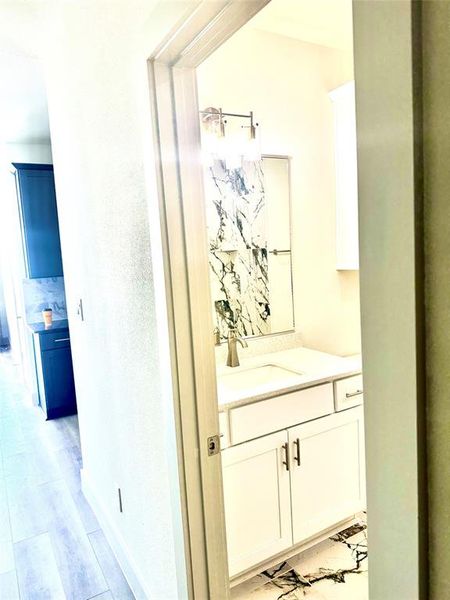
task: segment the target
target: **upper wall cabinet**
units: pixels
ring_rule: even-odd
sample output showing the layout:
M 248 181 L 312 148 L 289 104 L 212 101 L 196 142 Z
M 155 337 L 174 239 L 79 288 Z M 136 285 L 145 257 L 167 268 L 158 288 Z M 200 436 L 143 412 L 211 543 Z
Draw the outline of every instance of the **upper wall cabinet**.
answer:
M 355 97 L 354 81 L 345 84 L 332 91 L 329 95 L 334 109 L 335 135 L 336 196 L 336 270 L 359 270 L 358 225 L 357 159 Z
M 59 277 L 63 275 L 56 199 L 53 170 L 53 165 L 13 163 L 19 207 L 27 277 L 32 278 L 38 278 Z

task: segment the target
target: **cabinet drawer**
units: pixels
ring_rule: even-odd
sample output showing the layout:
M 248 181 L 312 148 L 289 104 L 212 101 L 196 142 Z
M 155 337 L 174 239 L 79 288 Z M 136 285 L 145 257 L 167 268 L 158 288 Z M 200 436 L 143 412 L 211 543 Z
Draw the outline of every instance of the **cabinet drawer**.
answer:
M 70 345 L 70 340 L 69 329 L 65 329 L 57 332 L 51 333 L 46 333 L 39 336 L 39 344 L 41 350 L 48 350 L 66 346 Z
M 229 434 L 228 417 L 228 413 L 222 412 L 219 415 L 219 423 L 220 441 L 220 445 L 221 449 L 228 448 L 229 444 Z
M 357 375 L 340 380 L 334 382 L 335 402 L 335 410 L 339 411 L 363 404 L 363 379 L 362 375 Z
M 238 444 L 245 441 L 326 415 L 334 412 L 333 393 L 332 383 L 325 384 L 301 390 L 230 410 L 230 436 L 232 445 Z

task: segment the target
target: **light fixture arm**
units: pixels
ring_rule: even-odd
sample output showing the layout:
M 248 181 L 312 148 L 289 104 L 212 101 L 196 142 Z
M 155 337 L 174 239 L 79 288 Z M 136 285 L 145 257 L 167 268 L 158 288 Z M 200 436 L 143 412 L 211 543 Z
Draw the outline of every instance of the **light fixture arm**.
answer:
M 220 137 L 225 137 L 225 127 L 226 121 L 223 117 L 241 118 L 246 119 L 250 119 L 250 125 L 241 127 L 250 129 L 250 138 L 255 140 L 256 136 L 256 128 L 259 124 L 254 122 L 254 114 L 252 110 L 247 114 L 224 112 L 221 107 L 217 110 L 207 110 L 199 111 L 199 115 L 208 115 L 216 117 L 218 119 L 219 127 L 219 133 Z
M 253 110 L 252 112 L 251 110 L 249 114 L 245 114 L 233 113 L 223 112 L 221 108 L 219 108 L 218 111 L 209 111 L 207 110 L 203 111 L 199 111 L 199 114 L 206 115 L 213 115 L 221 117 L 230 116 L 228 117 L 246 118 L 251 119 L 251 123 L 253 123 Z
M 230 151 L 230 144 L 224 145 L 226 134 L 227 117 L 232 118 L 245 119 L 249 120 L 249 125 L 241 125 L 241 129 L 249 129 L 249 138 L 247 143 L 244 143 L 244 152 L 235 152 L 236 156 L 239 155 L 240 159 L 244 158 L 253 161 L 261 159 L 261 154 L 256 137 L 256 129 L 258 125 L 254 120 L 254 114 L 252 110 L 247 114 L 227 112 L 223 112 L 222 108 L 209 107 L 204 110 L 199 111 L 202 123 L 208 133 L 222 140 L 219 144 L 219 146 L 215 145 L 216 150 L 211 152 L 211 154 L 223 155 L 224 160 L 227 154 L 232 155 L 232 151 Z M 230 159 L 230 165 L 233 160 Z

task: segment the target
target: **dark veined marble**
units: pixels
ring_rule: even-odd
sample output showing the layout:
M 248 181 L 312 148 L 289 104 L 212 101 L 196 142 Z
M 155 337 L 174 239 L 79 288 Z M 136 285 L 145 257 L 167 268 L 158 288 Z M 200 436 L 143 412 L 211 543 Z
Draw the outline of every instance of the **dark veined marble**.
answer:
M 267 220 L 262 161 L 250 162 L 243 161 L 242 167 L 229 169 L 224 161 L 215 160 L 207 172 L 205 179 L 205 194 L 207 201 L 207 218 L 211 285 L 216 324 L 224 340 L 227 336 L 229 326 L 235 326 L 241 336 L 259 335 L 270 333 L 270 304 L 267 241 Z
M 368 552 L 367 547 L 367 532 L 364 514 L 360 521 L 310 549 L 265 571 L 248 581 L 232 589 L 231 600 L 295 600 L 303 598 L 314 600 L 368 600 L 367 567 Z

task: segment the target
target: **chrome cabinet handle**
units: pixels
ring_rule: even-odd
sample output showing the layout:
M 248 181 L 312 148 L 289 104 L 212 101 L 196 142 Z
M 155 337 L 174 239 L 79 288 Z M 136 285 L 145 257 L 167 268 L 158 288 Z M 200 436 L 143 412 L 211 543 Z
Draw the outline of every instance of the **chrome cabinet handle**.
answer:
M 287 254 L 291 253 L 291 250 L 287 249 L 288 250 L 284 250 L 272 249 L 274 250 L 269 250 L 269 253 L 276 255 L 281 254 Z
M 298 437 L 294 442 L 294 446 L 296 447 L 296 451 L 294 457 L 294 459 L 298 466 L 301 466 L 300 447 L 300 440 Z
M 361 395 L 363 394 L 363 390 L 357 390 L 356 392 L 348 393 L 346 393 L 346 398 L 351 398 L 356 396 Z
M 289 456 L 289 447 L 288 443 L 286 443 L 282 445 L 282 450 L 286 451 L 285 452 L 285 460 L 281 462 L 284 466 L 285 465 L 287 471 L 291 470 L 290 469 Z
M 63 338 L 59 339 L 55 339 L 54 341 L 55 343 L 60 342 L 68 341 L 71 339 L 69 338 Z

